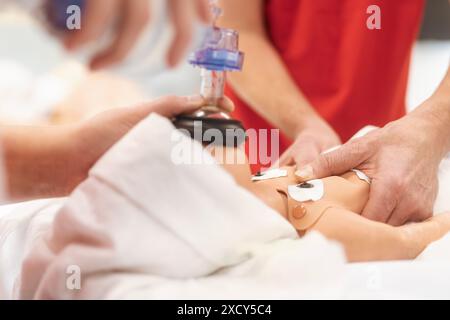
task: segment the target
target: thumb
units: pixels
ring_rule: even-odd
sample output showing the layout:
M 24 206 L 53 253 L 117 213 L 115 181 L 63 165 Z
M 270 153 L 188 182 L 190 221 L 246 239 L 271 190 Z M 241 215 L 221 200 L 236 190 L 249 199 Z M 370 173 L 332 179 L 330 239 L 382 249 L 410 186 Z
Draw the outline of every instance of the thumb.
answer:
M 366 160 L 366 154 L 358 146 L 356 142 L 351 141 L 337 150 L 327 153 L 319 155 L 316 159 L 307 165 L 300 168 L 296 171 L 295 175 L 302 181 L 317 179 L 342 174 L 357 167 Z
M 375 221 L 387 223 L 391 216 L 391 218 L 397 204 L 395 193 L 386 192 L 387 186 L 388 185 L 386 181 L 374 180 L 372 185 L 370 191 L 369 199 L 361 215 L 366 218 Z M 394 218 L 398 219 L 399 217 Z

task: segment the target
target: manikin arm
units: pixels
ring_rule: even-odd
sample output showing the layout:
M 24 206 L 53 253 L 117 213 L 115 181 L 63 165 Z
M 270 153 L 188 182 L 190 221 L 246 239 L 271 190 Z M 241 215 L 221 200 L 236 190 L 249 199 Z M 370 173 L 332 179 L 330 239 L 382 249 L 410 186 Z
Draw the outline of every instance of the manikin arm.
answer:
M 311 230 L 318 231 L 328 238 L 337 241 L 343 245 L 349 262 L 396 260 L 415 259 L 428 245 L 444 236 L 450 229 L 450 214 L 442 214 L 424 222 L 411 224 L 400 227 L 394 227 L 383 223 L 375 222 L 347 210 L 336 208 L 329 208 Z

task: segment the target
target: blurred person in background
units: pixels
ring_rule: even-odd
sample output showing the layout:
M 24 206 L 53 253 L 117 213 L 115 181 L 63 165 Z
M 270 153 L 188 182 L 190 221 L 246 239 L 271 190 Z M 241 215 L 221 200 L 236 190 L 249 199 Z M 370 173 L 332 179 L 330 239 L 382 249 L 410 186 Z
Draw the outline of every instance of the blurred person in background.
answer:
M 73 51 L 96 42 L 110 30 L 114 29 L 111 44 L 90 58 L 90 68 L 97 69 L 108 67 L 121 62 L 137 43 L 139 37 L 151 20 L 151 1 L 147 0 L 85 0 L 81 29 L 67 31 L 62 40 L 67 49 Z M 196 20 L 205 23 L 210 22 L 210 11 L 209 0 L 167 0 L 167 5 L 174 32 L 174 35 L 166 56 L 166 61 L 169 67 L 174 67 L 185 57 L 186 51 L 190 44 L 194 34 L 194 27 Z
M 205 102 L 201 96 L 179 97 L 172 96 L 163 98 L 137 106 L 106 111 L 91 119 L 70 125 L 37 127 L 33 126 L 1 126 L 3 160 L 6 173 L 6 190 L 11 201 L 28 200 L 42 198 L 66 196 L 80 183 L 86 178 L 89 170 L 101 156 L 135 125 L 151 113 L 155 112 L 170 118 L 179 114 L 193 111 L 201 107 Z M 113 29 L 112 41 L 109 46 L 91 57 L 90 66 L 94 69 L 104 68 L 121 62 L 137 42 L 139 35 L 150 20 L 150 2 L 146 0 L 85 0 L 80 30 L 66 30 L 61 38 L 67 50 L 77 50 L 95 42 L 106 33 Z M 174 29 L 174 37 L 167 53 L 167 64 L 174 67 L 183 58 L 193 35 L 194 24 L 199 20 L 205 23 L 209 22 L 209 0 L 168 0 L 168 6 Z M 231 103 L 227 100 L 222 102 L 222 107 L 229 111 L 233 108 Z

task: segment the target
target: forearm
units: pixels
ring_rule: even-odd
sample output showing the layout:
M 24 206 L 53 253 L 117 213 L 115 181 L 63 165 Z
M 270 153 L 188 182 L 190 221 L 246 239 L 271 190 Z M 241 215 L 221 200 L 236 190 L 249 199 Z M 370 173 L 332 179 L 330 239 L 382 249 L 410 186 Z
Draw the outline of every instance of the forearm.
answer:
M 312 229 L 319 232 L 326 237 L 342 244 L 346 252 L 347 257 L 350 262 L 398 260 L 414 259 L 424 251 L 427 246 L 443 237 L 450 229 L 450 216 L 447 214 L 439 215 L 425 222 L 408 224 L 400 227 L 395 227 L 382 223 L 369 220 L 355 213 L 343 209 L 335 208 L 330 208 Z
M 224 10 L 224 15 L 220 22 L 221 26 L 238 30 L 240 34 L 240 48 L 246 54 L 244 70 L 242 73 L 234 73 L 230 75 L 229 82 L 235 91 L 259 114 L 277 127 L 282 129 L 290 138 L 295 138 L 300 131 L 307 126 L 306 122 L 317 118 L 315 111 L 303 95 L 290 75 L 278 53 L 270 42 L 266 34 L 264 14 L 264 0 L 258 0 L 245 1 L 239 0 L 225 0 L 220 3 Z
M 272 46 L 263 36 L 250 31 L 243 31 L 241 35 L 242 48 L 246 54 L 245 72 L 230 75 L 229 81 L 234 90 L 259 114 L 264 118 L 269 120 L 275 127 L 282 128 L 285 134 L 294 139 L 299 132 L 306 126 L 309 119 L 318 117 L 317 115 L 307 100 L 296 85 L 286 69 L 278 54 Z
M 342 209 L 336 208 L 332 208 L 327 210 L 320 220 L 316 224 L 312 229 L 319 232 L 329 239 L 339 242 L 343 247 L 349 262 L 381 261 L 411 259 L 407 252 L 403 239 L 403 235 L 393 227 L 382 223 L 371 221 L 355 213 Z
M 73 131 L 68 127 L 2 127 L 0 130 L 2 142 L 2 150 L 6 175 L 6 186 L 10 199 L 15 201 L 51 197 L 66 196 L 71 190 L 72 181 L 74 176 L 72 161 L 72 157 L 74 146 L 73 141 L 71 138 Z

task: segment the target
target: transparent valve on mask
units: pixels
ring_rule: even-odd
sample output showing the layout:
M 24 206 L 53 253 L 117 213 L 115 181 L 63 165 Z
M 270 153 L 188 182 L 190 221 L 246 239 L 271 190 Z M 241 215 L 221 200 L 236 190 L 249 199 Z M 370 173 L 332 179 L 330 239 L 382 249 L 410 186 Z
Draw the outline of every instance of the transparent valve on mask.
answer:
M 224 96 L 224 90 L 226 82 L 227 72 L 241 71 L 243 66 L 244 54 L 239 51 L 239 34 L 234 30 L 216 27 L 216 22 L 221 13 L 221 9 L 214 5 L 214 0 L 212 4 L 213 25 L 207 30 L 201 47 L 190 56 L 189 63 L 194 66 L 201 68 L 201 74 L 202 80 L 200 93 L 209 104 L 194 114 L 194 116 L 230 119 L 229 115 L 221 110 L 219 106 L 219 102 Z
M 216 1 L 210 1 L 211 5 L 211 11 L 213 18 L 213 24 L 207 29 L 202 43 L 199 49 L 192 53 L 189 59 L 189 63 L 194 66 L 201 69 L 201 75 L 202 79 L 200 92 L 208 104 L 192 114 L 178 116 L 174 121 L 175 126 L 180 129 L 186 130 L 192 138 L 198 140 L 203 143 L 210 143 L 203 140 L 209 129 L 214 129 L 214 132 L 220 131 L 223 137 L 222 143 L 229 145 L 229 140 L 236 147 L 241 145 L 245 140 L 246 136 L 241 122 L 231 118 L 231 116 L 220 107 L 220 103 L 224 96 L 227 72 L 241 71 L 244 59 L 244 54 L 239 51 L 239 34 L 235 30 L 217 27 L 216 22 L 220 16 L 222 11 L 216 5 Z M 195 134 L 200 131 L 200 135 Z M 214 143 L 220 143 L 218 140 Z
M 201 86 L 200 94 L 206 99 L 207 105 L 200 110 L 195 113 L 195 116 L 202 117 L 222 118 L 226 119 L 230 119 L 229 115 L 221 110 L 219 106 L 221 100 L 224 96 L 224 89 L 226 81 L 226 73 L 223 71 L 215 71 L 204 69 L 202 69 L 201 74 L 202 79 Z

